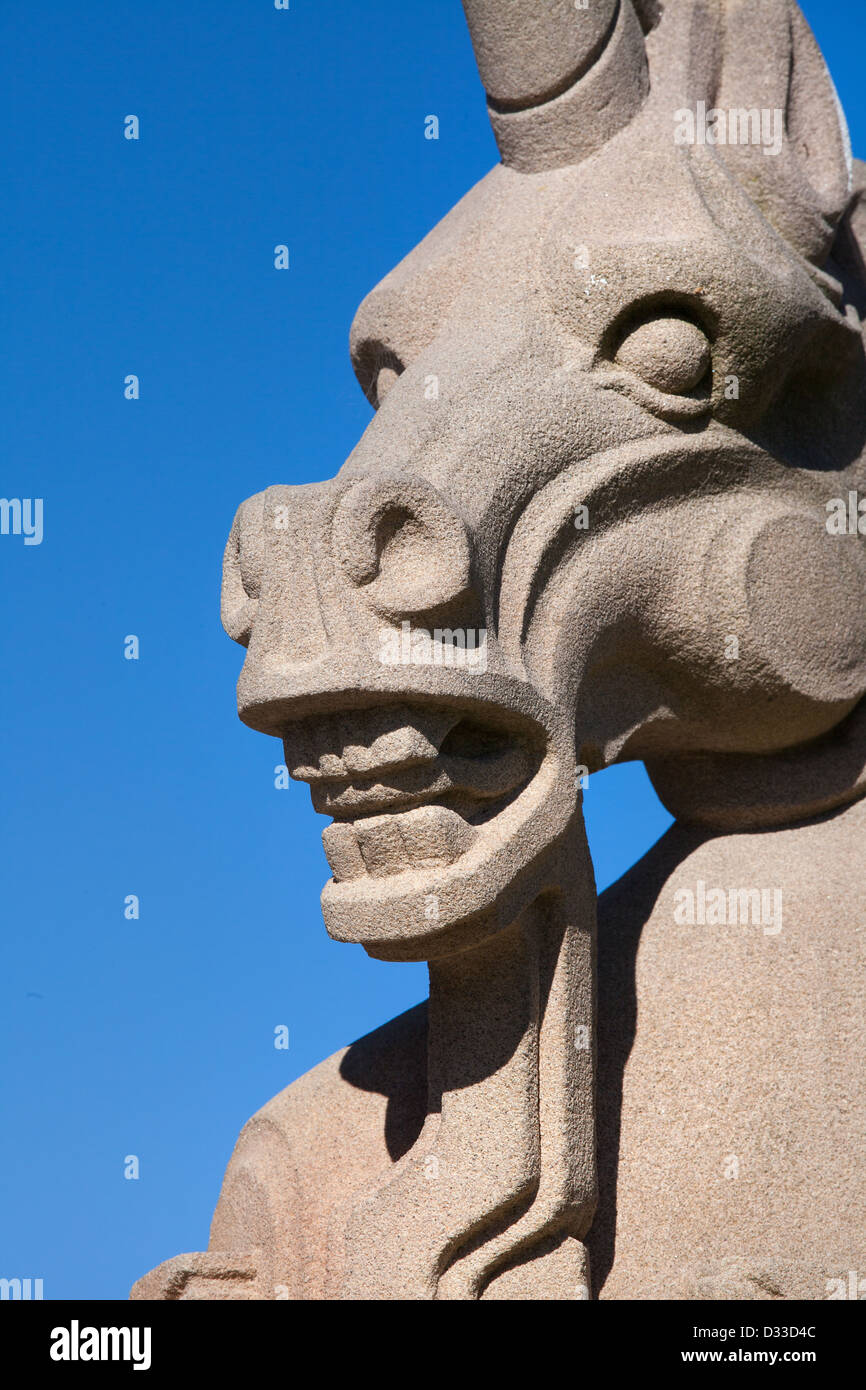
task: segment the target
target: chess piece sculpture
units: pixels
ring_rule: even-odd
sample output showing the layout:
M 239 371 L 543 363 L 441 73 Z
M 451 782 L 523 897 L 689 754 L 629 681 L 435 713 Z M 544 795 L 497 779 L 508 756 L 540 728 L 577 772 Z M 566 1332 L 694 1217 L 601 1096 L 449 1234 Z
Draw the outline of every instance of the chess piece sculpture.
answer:
M 501 161 L 361 304 L 350 335 L 355 372 L 377 413 L 333 480 L 271 487 L 241 505 L 225 552 L 224 627 L 247 650 L 237 692 L 243 722 L 283 741 L 291 774 L 309 783 L 333 874 L 321 898 L 327 931 L 385 961 L 429 961 L 430 999 L 296 1080 L 246 1124 L 229 1165 L 206 1252 L 175 1257 L 138 1281 L 137 1299 L 825 1299 L 852 1268 L 866 1273 L 863 1047 L 866 1019 L 866 410 L 866 184 L 820 52 L 793 0 L 463 0 Z M 597 899 L 581 809 L 599 769 L 641 759 L 675 825 L 627 875 Z

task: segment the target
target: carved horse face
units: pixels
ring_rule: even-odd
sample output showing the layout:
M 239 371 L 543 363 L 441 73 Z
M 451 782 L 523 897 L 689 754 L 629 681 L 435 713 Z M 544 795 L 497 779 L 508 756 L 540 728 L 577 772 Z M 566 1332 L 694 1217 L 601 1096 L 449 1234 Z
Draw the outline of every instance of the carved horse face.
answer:
M 323 835 L 334 874 L 322 897 L 328 932 L 386 959 L 423 959 L 462 950 L 507 925 L 543 887 L 579 810 L 581 773 L 643 757 L 673 812 L 710 816 L 690 795 L 692 759 L 757 755 L 811 741 L 841 722 L 866 691 L 863 539 L 828 535 L 826 502 L 864 484 L 863 214 L 833 88 L 797 6 L 785 0 L 671 0 L 664 6 L 597 0 L 586 11 L 560 0 L 464 0 L 503 162 L 363 301 L 351 333 L 354 369 L 377 414 L 335 479 L 315 485 L 272 487 L 241 505 L 226 550 L 222 621 L 247 652 L 237 692 L 243 721 L 284 739 L 290 771 L 310 783 L 315 808 L 335 818 Z

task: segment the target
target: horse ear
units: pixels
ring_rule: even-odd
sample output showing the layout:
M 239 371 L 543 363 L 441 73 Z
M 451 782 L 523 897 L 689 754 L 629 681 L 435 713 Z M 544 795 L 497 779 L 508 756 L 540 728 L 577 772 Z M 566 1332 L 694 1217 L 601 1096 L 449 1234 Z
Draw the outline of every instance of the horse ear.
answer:
M 861 284 L 866 292 L 866 163 L 860 160 L 853 160 L 853 183 L 851 197 L 845 214 L 840 224 L 833 253 L 839 265 Z
M 643 25 L 631 0 L 593 0 L 584 6 L 571 0 L 463 0 L 480 74 L 487 93 L 489 116 L 504 163 L 526 173 L 579 162 L 601 146 L 631 119 L 643 103 L 649 88 Z M 641 17 L 648 27 L 657 11 L 652 0 L 641 0 Z
M 727 142 L 718 144 L 718 154 L 777 231 L 808 260 L 820 266 L 827 257 L 851 194 L 852 164 L 847 125 L 830 75 L 813 36 L 795 0 L 725 0 L 723 11 L 723 58 L 721 78 L 714 100 L 716 108 L 726 113 L 729 124 Z M 733 144 L 730 137 L 735 112 L 741 138 L 749 117 L 761 116 L 765 123 L 760 142 Z

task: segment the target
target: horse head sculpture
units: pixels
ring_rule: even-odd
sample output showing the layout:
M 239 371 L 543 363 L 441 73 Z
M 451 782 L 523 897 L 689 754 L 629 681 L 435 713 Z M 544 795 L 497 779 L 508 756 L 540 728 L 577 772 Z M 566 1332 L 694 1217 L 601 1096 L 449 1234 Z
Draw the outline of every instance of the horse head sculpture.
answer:
M 354 451 L 331 482 L 271 487 L 241 505 L 226 548 L 222 608 L 226 631 L 247 649 L 237 693 L 242 721 L 283 741 L 291 774 L 309 783 L 333 874 L 321 898 L 328 933 L 386 961 L 429 960 L 428 1074 L 405 1083 L 425 1091 L 413 1140 L 373 1178 L 365 1167 L 307 1238 L 322 1279 L 292 1266 L 287 1249 L 306 1217 L 282 1195 L 289 1129 L 268 1149 L 261 1125 L 238 1145 L 208 1255 L 179 1257 L 137 1285 L 138 1296 L 213 1297 L 211 1279 L 234 1280 L 241 1296 L 376 1298 L 589 1297 L 587 1246 L 597 1199 L 596 896 L 580 804 L 590 774 L 623 760 L 643 759 L 661 799 L 678 820 L 712 835 L 780 827 L 852 806 L 866 789 L 858 742 L 866 680 L 866 553 L 858 524 L 831 535 L 827 500 L 866 491 L 866 277 L 863 167 L 852 162 L 844 119 L 820 54 L 794 0 L 545 0 L 463 0 L 502 161 L 361 304 L 350 333 L 354 370 L 376 413 Z M 307 1118 L 342 1102 L 332 1073 L 303 1100 Z

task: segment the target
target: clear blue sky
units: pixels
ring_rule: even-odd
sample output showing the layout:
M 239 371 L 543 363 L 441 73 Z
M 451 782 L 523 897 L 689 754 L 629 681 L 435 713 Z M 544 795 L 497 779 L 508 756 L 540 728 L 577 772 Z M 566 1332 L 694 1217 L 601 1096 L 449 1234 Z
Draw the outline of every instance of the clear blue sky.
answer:
M 224 1168 L 241 1125 L 267 1098 L 318 1061 L 426 995 L 424 967 L 380 964 L 326 937 L 317 899 L 328 872 L 306 787 L 273 788 L 281 746 L 238 723 L 233 694 L 242 654 L 218 626 L 221 551 L 237 503 L 270 484 L 332 477 L 371 417 L 348 361 L 347 332 L 357 302 L 497 159 L 459 0 L 407 5 L 404 0 L 294 0 L 284 13 L 269 0 L 5 1 L 1 25 L 5 348 L 0 495 L 44 498 L 44 543 L 0 536 L 4 594 L 3 648 L 2 1137 L 0 1141 L 0 1276 L 44 1278 L 45 1297 L 123 1298 L 135 1278 L 174 1253 L 204 1248 Z M 669 824 L 638 766 L 594 778 L 585 803 L 599 886 L 612 882 Z M 858 0 L 811 0 L 805 5 L 845 103 L 857 153 L 866 153 L 863 8 Z M 275 244 L 290 245 L 291 271 L 274 271 Z M 127 373 L 141 377 L 140 401 L 123 399 Z M 123 139 L 123 118 L 140 116 L 140 141 Z M 140 637 L 140 660 L 123 660 L 125 635 Z M 439 115 L 439 142 L 423 139 L 425 115 Z M 273 1049 L 275 1025 L 289 1026 L 290 1050 Z M 140 920 L 124 919 L 126 895 L 140 896 Z M 124 1179 L 125 1155 L 139 1156 L 140 1179 Z

